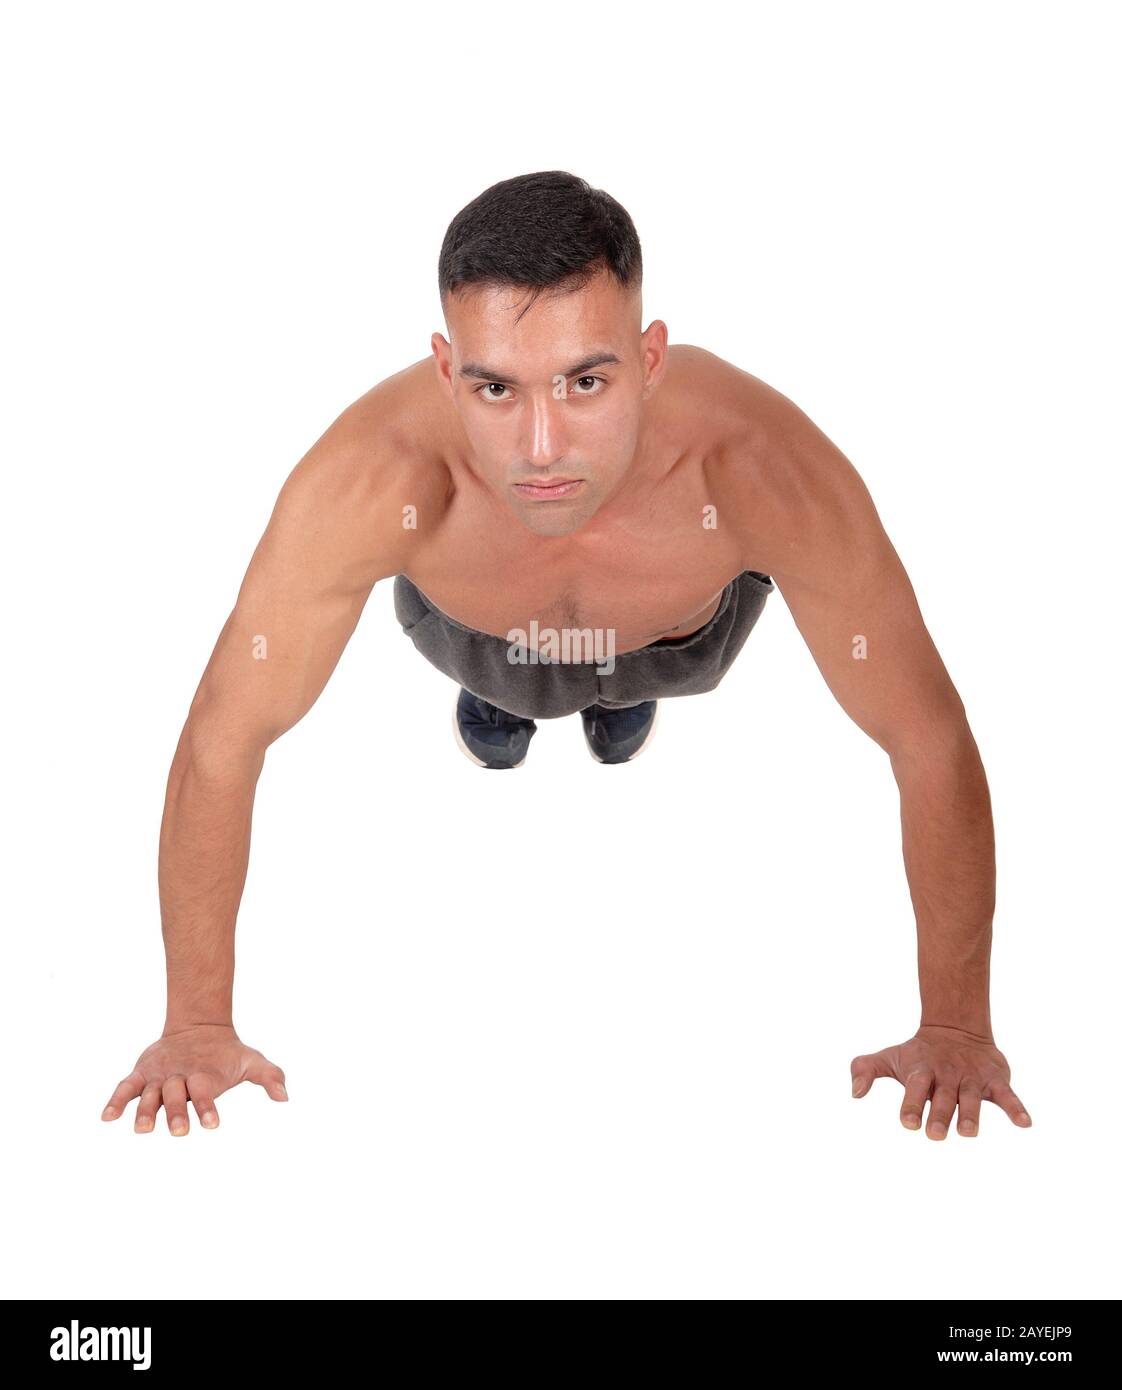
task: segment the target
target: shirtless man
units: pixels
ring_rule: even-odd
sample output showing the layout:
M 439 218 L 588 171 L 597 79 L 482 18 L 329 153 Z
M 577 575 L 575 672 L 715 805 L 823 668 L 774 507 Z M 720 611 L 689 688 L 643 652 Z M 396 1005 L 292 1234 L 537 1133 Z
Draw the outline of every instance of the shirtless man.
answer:
M 944 1139 L 957 1109 L 959 1135 L 977 1135 L 982 1099 L 996 1103 L 1019 1126 L 1031 1125 L 991 1031 L 988 994 L 995 874 L 993 828 L 986 775 L 960 699 L 925 626 L 911 585 L 858 472 L 796 405 L 763 382 L 697 346 L 669 345 L 663 321 L 642 328 L 640 241 L 624 208 L 571 174 L 554 171 L 506 180 L 485 191 L 452 220 L 440 256 L 440 290 L 449 338 L 433 333 L 431 354 L 380 383 L 346 409 L 288 475 L 194 697 L 170 771 L 160 842 L 159 881 L 167 970 L 166 1029 L 115 1090 L 102 1118 L 115 1120 L 137 1096 L 136 1132 L 153 1131 L 161 1105 L 172 1135 L 188 1133 L 188 1097 L 205 1127 L 218 1125 L 215 1097 L 247 1078 L 284 1101 L 284 1072 L 238 1038 L 232 1019 L 235 921 L 247 872 L 252 805 L 267 747 L 305 715 L 328 681 L 376 583 L 394 578 L 397 617 L 420 651 L 461 684 L 454 725 L 463 750 L 484 768 L 517 768 L 524 761 L 536 718 L 581 712 L 590 751 L 604 763 L 626 762 L 648 743 L 658 699 L 712 688 L 724 675 L 776 584 L 830 689 L 851 718 L 887 753 L 900 792 L 904 859 L 917 922 L 921 1020 L 914 1038 L 851 1061 L 852 1095 L 864 1095 L 878 1076 L 904 1084 L 900 1122 L 929 1136 Z M 535 639 L 560 630 L 611 637 L 610 646 L 570 645 L 568 658 Z

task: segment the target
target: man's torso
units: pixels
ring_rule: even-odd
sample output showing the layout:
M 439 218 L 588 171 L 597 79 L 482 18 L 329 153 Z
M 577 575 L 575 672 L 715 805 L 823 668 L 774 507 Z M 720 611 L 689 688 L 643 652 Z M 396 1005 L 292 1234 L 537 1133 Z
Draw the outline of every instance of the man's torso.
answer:
M 505 639 L 512 630 L 555 628 L 614 630 L 615 651 L 622 654 L 665 638 L 682 638 L 704 626 L 716 611 L 724 588 L 746 568 L 768 571 L 769 558 L 754 516 L 774 512 L 766 464 L 766 418 L 778 396 L 765 384 L 711 354 L 687 345 L 671 345 L 665 375 L 645 406 L 649 445 L 646 472 L 632 493 L 627 486 L 584 527 L 565 536 L 543 536 L 529 532 L 475 474 L 456 412 L 429 358 L 413 364 L 369 393 L 368 429 L 392 432 L 400 455 L 394 503 L 414 509 L 415 524 L 404 529 L 397 567 L 443 612 L 464 626 Z M 758 394 L 759 420 L 753 421 L 753 393 Z

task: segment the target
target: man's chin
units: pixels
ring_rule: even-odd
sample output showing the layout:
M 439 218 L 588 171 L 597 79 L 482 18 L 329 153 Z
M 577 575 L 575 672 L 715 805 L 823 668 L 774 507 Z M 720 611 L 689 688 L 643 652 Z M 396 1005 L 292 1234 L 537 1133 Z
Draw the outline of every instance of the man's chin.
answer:
M 562 536 L 578 531 L 586 524 L 596 509 L 585 505 L 578 510 L 551 504 L 520 503 L 512 499 L 511 508 L 522 524 L 535 534 L 545 536 Z

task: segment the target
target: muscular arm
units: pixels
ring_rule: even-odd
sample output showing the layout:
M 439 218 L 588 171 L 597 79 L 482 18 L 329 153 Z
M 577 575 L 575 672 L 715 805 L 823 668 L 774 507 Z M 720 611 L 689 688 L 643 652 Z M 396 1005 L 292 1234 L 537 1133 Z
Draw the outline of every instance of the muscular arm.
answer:
M 994 834 L 987 777 L 962 702 L 927 629 L 909 578 L 857 470 L 810 420 L 787 399 L 756 382 L 753 423 L 746 436 L 750 461 L 744 468 L 737 513 L 745 530 L 745 562 L 772 575 L 826 683 L 849 716 L 887 753 L 900 795 L 903 858 L 916 918 L 922 1037 L 978 1047 L 996 1056 L 989 1011 L 989 963 L 995 896 Z M 998 1076 L 985 1098 L 995 1099 L 1016 1119 L 1024 1108 Z M 921 1067 L 905 1096 L 904 1122 L 909 1125 L 928 1072 Z M 939 1138 L 943 1109 L 933 1102 L 929 1136 Z M 868 1090 L 869 1076 L 854 1094 Z M 965 1106 L 959 1121 L 971 1122 Z
M 962 702 L 923 620 L 913 587 L 864 484 L 852 465 L 808 423 L 793 437 L 800 454 L 786 465 L 800 470 L 806 490 L 805 513 L 769 569 L 827 685 L 850 718 L 887 753 L 899 789 L 904 863 L 916 918 L 922 1023 L 952 1026 L 992 1041 L 988 1002 L 990 937 L 995 897 L 994 837 L 987 777 Z
M 887 752 L 900 794 L 903 857 L 916 920 L 922 1023 L 960 1028 L 992 1042 L 989 1008 L 989 953 L 995 894 L 994 836 L 987 778 L 963 705 L 928 632 L 903 565 L 884 532 L 860 481 L 852 476 L 843 512 L 822 548 L 819 560 L 837 580 L 777 570 L 772 574 L 826 682 L 849 716 Z
M 296 467 L 285 482 L 191 704 L 171 768 L 160 837 L 159 888 L 167 967 L 167 1030 L 201 1022 L 231 1023 L 235 920 L 246 877 L 255 790 L 268 746 L 303 718 L 323 690 L 355 628 L 375 581 L 397 571 L 402 513 L 393 503 L 398 470 L 364 435 L 359 420 L 344 415 Z
M 375 583 L 405 567 L 408 536 L 402 526 L 402 505 L 417 504 L 408 455 L 382 413 L 393 414 L 391 388 L 377 388 L 346 410 L 288 475 L 195 693 L 172 761 L 160 833 L 158 879 L 167 979 L 165 1030 L 115 1090 L 102 1118 L 115 1120 L 133 1097 L 140 1096 L 135 1129 L 150 1132 L 162 1103 L 173 1135 L 187 1133 L 187 1098 L 192 1100 L 205 1126 L 218 1124 L 215 1097 L 246 1078 L 260 1084 L 276 1099 L 286 1099 L 283 1071 L 238 1039 L 232 1020 L 235 922 L 247 873 L 254 796 L 268 747 L 307 713 L 332 675 Z

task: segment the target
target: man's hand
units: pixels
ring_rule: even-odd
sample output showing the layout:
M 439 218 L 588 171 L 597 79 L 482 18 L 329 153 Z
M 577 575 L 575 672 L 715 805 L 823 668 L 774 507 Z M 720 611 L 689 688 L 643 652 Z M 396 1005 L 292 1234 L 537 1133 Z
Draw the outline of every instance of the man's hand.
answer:
M 927 1137 L 938 1140 L 946 1138 L 953 1113 L 958 1106 L 958 1134 L 967 1137 L 977 1136 L 981 1102 L 986 1099 L 1000 1106 L 1016 1125 L 1028 1128 L 1032 1122 L 1021 1101 L 1011 1088 L 1009 1063 L 993 1043 L 962 1030 L 938 1025 L 925 1025 L 910 1040 L 877 1053 L 857 1056 L 851 1061 L 852 1096 L 864 1097 L 877 1077 L 893 1077 L 906 1087 L 899 1119 L 906 1128 L 919 1130 L 926 1101 L 932 1101 L 926 1128 Z
M 275 1101 L 287 1101 L 283 1071 L 239 1039 L 232 1025 L 198 1024 L 167 1033 L 142 1053 L 131 1073 L 119 1083 L 101 1116 L 104 1121 L 118 1118 L 132 1099 L 140 1097 L 133 1130 L 138 1133 L 153 1131 L 160 1106 L 164 1107 L 171 1135 L 187 1135 L 189 1128 L 187 1100 L 190 1096 L 203 1127 L 214 1128 L 220 1123 L 215 1104 L 216 1097 L 246 1079 L 262 1086 Z

